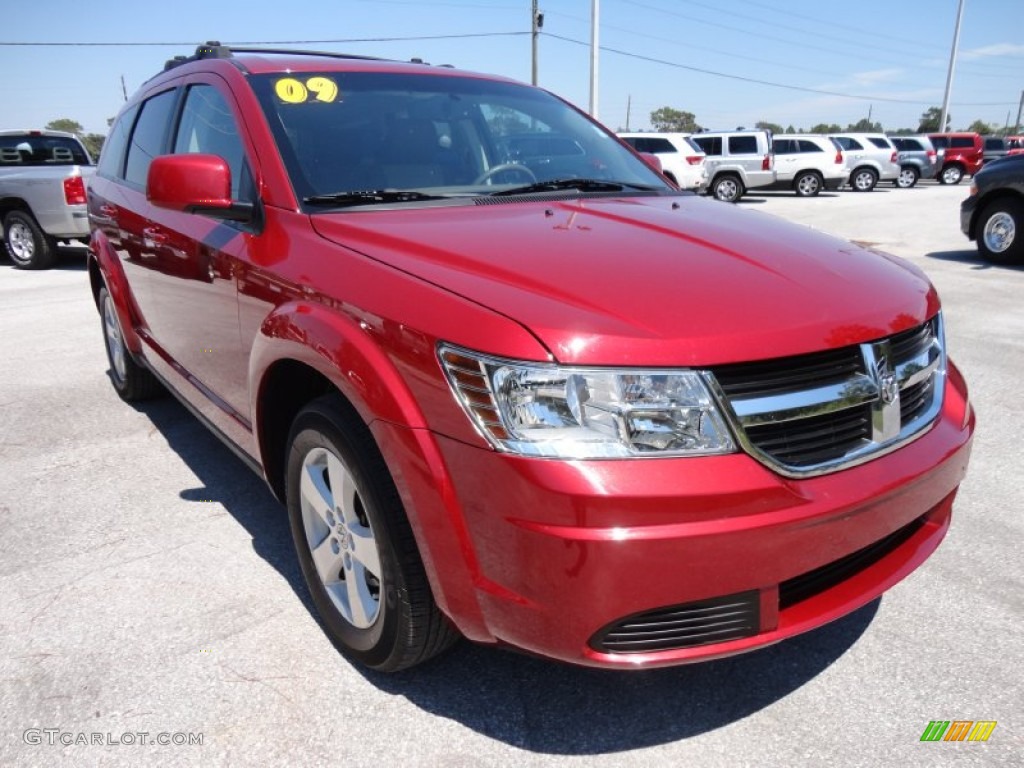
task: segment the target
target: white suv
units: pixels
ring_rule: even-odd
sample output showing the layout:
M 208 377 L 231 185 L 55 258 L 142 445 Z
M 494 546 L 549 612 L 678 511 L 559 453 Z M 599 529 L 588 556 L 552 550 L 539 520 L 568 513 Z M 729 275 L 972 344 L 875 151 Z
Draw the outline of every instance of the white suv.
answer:
M 773 167 L 772 140 L 770 132 L 763 130 L 742 130 L 715 132 L 704 132 L 693 134 L 691 138 L 707 154 L 706 163 L 710 177 L 709 191 L 716 199 L 728 202 L 736 202 L 748 189 L 770 185 L 776 181 Z
M 664 174 L 682 189 L 700 191 L 708 184 L 708 174 L 705 163 L 705 153 L 689 138 L 689 134 L 667 132 L 663 133 L 640 132 L 636 133 L 618 133 L 619 137 L 637 151 L 654 155 L 659 158 Z
M 776 182 L 765 189 L 791 189 L 799 196 L 816 196 L 822 189 L 835 190 L 847 181 L 849 174 L 841 146 L 834 139 L 819 135 L 809 135 L 779 134 L 773 138 L 773 149 L 775 160 Z
M 855 191 L 864 192 L 873 190 L 879 181 L 896 181 L 899 177 L 901 169 L 898 160 L 898 150 L 884 134 L 864 133 L 837 133 L 829 135 L 838 141 L 844 151 L 849 171 L 849 184 Z

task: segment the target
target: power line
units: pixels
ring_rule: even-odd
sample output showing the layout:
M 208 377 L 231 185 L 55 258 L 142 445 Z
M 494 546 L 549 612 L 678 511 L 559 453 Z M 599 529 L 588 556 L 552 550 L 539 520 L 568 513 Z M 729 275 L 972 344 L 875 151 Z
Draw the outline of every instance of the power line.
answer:
M 796 91 L 858 100 L 915 105 L 932 105 L 931 101 L 920 101 L 868 95 L 858 95 L 775 82 L 726 73 L 639 54 L 602 45 L 600 50 L 627 57 L 716 77 Z M 587 42 L 548 32 L 544 32 L 545 36 L 584 47 L 590 47 Z M 1006 106 L 1007 102 L 980 103 L 976 102 L 959 102 L 957 106 Z
M 491 32 L 433 35 L 353 38 L 310 40 L 236 41 L 225 41 L 226 46 L 285 45 L 337 44 L 350 43 L 412 41 L 517 36 L 529 35 L 530 31 L 508 31 L 506 32 Z M 171 46 L 178 47 L 196 45 L 196 40 L 182 42 L 116 42 L 112 41 L 96 42 L 55 42 L 33 41 L 24 42 L 10 41 L 0 41 L 0 46 L 15 47 L 149 47 Z

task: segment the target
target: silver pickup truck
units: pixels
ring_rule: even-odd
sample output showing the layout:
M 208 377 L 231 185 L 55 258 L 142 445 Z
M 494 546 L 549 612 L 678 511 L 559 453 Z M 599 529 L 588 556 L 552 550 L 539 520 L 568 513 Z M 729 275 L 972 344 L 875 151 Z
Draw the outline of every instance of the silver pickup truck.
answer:
M 43 269 L 52 265 L 56 252 L 57 241 L 79 240 L 87 242 L 89 230 L 87 214 L 85 182 L 87 177 L 95 172 L 93 161 L 80 141 L 71 133 L 41 129 L 37 130 L 0 130 L 0 215 L 6 247 L 15 267 L 26 269 Z

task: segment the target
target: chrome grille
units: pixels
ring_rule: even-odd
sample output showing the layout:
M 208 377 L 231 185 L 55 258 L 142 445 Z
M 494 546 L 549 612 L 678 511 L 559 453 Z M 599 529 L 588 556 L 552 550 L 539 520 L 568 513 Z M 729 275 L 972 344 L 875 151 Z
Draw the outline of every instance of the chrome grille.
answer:
M 808 355 L 713 368 L 706 381 L 723 403 L 741 444 L 754 457 L 783 474 L 795 477 L 810 476 L 853 466 L 899 447 L 918 435 L 933 422 L 940 408 L 945 374 L 945 359 L 941 315 L 921 325 L 876 341 Z

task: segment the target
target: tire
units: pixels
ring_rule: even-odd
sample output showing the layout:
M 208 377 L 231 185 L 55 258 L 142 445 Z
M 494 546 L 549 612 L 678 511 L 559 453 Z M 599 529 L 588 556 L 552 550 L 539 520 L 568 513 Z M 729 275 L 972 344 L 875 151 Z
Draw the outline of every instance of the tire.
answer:
M 940 183 L 954 185 L 958 184 L 962 179 L 964 175 L 964 170 L 959 164 L 953 163 L 943 168 L 940 173 L 939 178 Z
M 920 176 L 919 171 L 913 166 L 902 166 L 900 172 L 900 174 L 894 183 L 896 187 L 907 189 L 914 187 L 918 181 Z
M 1004 198 L 988 204 L 983 210 L 977 221 L 976 228 L 978 251 L 983 258 L 994 263 L 1007 265 L 1024 263 L 1024 202 L 1014 199 Z
M 19 210 L 13 210 L 8 213 L 4 220 L 4 237 L 7 250 L 15 267 L 21 269 L 46 269 L 52 266 L 56 253 L 56 242 L 42 231 L 30 212 Z
M 861 192 L 868 192 L 873 190 L 877 183 L 878 177 L 877 173 L 871 168 L 858 168 L 851 174 L 849 182 L 854 191 Z
M 726 174 L 716 178 L 712 185 L 711 192 L 715 199 L 725 202 L 730 202 L 735 203 L 741 198 L 744 193 L 744 188 L 742 182 L 737 176 L 730 174 Z
M 100 291 L 98 301 L 105 348 L 110 368 L 110 380 L 117 394 L 127 402 L 136 402 L 154 398 L 164 393 L 162 386 L 149 370 L 136 363 L 127 347 L 113 301 L 107 289 L 103 287 Z
M 343 654 L 375 670 L 391 672 L 414 666 L 447 649 L 459 636 L 437 607 L 404 509 L 393 481 L 374 440 L 359 416 L 336 395 L 316 399 L 300 412 L 292 425 L 287 454 L 286 497 L 291 529 L 302 573 L 329 638 Z
M 820 175 L 812 171 L 808 171 L 802 173 L 795 178 L 793 186 L 797 196 L 806 197 L 818 196 L 823 186 L 823 181 Z

